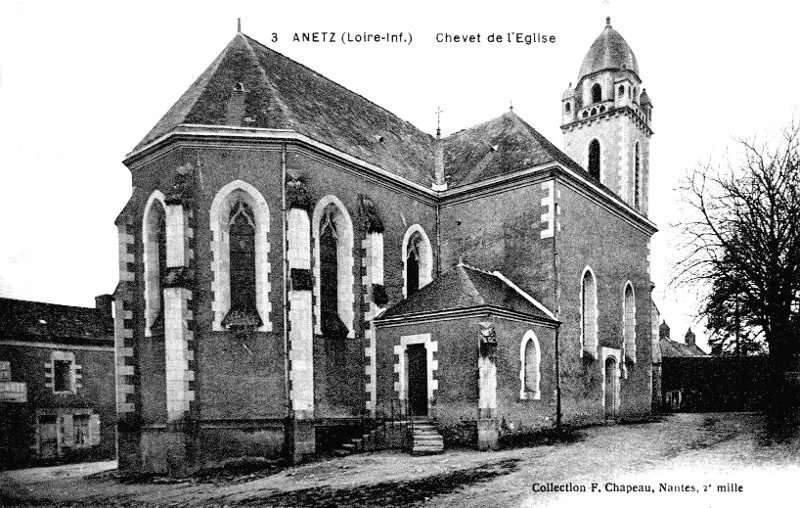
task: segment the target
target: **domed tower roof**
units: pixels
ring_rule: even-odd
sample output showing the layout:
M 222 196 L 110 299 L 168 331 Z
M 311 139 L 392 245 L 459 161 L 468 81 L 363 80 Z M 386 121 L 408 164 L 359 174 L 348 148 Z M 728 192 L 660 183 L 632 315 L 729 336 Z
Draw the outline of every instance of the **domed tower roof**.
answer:
M 591 74 L 604 70 L 626 69 L 632 71 L 638 78 L 639 70 L 637 60 L 632 50 L 619 32 L 613 29 L 610 23 L 610 17 L 607 17 L 605 28 L 591 46 L 584 59 L 579 74 L 578 81 Z

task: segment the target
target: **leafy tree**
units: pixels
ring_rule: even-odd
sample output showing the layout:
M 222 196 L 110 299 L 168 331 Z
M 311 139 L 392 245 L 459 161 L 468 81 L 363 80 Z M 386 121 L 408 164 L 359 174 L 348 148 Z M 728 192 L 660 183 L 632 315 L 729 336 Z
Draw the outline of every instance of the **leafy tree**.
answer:
M 800 295 L 800 127 L 794 124 L 783 130 L 779 139 L 757 144 L 755 140 L 738 140 L 740 154 L 718 166 L 708 164 L 699 166 L 690 172 L 681 188 L 683 200 L 688 207 L 686 218 L 680 225 L 684 258 L 678 264 L 677 281 L 708 288 L 702 308 L 714 333 L 726 335 L 735 330 L 732 318 L 738 314 L 739 325 L 757 336 L 762 335 L 768 346 L 775 382 L 780 384 L 787 379 L 785 373 L 800 370 L 800 340 L 798 310 Z

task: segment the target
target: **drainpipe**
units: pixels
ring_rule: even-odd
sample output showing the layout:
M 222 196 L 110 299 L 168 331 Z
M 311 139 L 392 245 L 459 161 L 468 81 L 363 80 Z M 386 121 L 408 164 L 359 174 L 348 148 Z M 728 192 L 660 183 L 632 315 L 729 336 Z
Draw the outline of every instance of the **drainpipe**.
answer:
M 289 321 L 288 284 L 287 280 L 288 272 L 287 223 L 287 193 L 286 182 L 287 178 L 286 157 L 286 143 L 282 143 L 281 148 L 281 176 L 282 180 L 281 184 L 282 194 L 282 251 L 283 261 L 282 265 L 283 279 L 283 335 L 284 357 L 284 386 L 285 408 L 287 423 L 291 415 L 291 405 L 289 383 L 290 379 L 289 370 L 290 365 L 289 358 Z
M 559 281 L 557 240 L 558 236 L 558 217 L 559 203 L 557 198 L 558 194 L 558 190 L 557 186 L 558 180 L 556 175 L 554 175 L 553 196 L 554 204 L 552 212 L 553 214 L 553 263 L 554 285 L 554 313 L 557 319 L 560 319 Z M 556 428 L 560 434 L 562 413 L 561 400 L 560 365 L 560 347 L 559 340 L 561 323 L 556 326 L 554 347 L 555 357 L 556 395 Z

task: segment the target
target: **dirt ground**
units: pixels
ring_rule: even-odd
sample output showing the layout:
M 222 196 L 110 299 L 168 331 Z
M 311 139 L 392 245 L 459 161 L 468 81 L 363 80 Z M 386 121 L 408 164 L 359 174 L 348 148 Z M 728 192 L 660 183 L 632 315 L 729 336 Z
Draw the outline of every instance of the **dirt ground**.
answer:
M 440 455 L 413 457 L 404 453 L 384 452 L 329 459 L 286 469 L 267 476 L 257 473 L 218 479 L 214 482 L 186 481 L 178 483 L 122 483 L 113 476 L 114 461 L 13 471 L 0 473 L 0 506 L 87 506 L 162 507 L 202 506 L 353 507 L 370 506 L 469 507 L 578 506 L 583 505 L 623 507 L 628 506 L 669 507 L 796 506 L 800 481 L 800 435 L 795 428 L 774 427 L 762 415 L 751 413 L 677 414 L 653 423 L 606 426 L 582 429 L 574 442 L 490 452 L 456 450 Z

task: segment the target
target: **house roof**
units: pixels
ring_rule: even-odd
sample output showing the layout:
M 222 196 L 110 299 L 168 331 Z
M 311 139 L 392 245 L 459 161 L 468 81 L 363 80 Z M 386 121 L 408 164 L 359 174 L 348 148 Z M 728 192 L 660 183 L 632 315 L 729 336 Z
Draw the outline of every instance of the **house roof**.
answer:
M 427 187 L 433 184 L 437 139 L 374 103 L 239 32 L 217 57 L 133 150 L 138 151 L 183 124 L 293 130 L 342 152 Z M 554 161 L 582 171 L 580 166 L 514 113 L 509 112 L 499 117 L 453 134 L 443 139 L 445 173 L 452 188 Z
M 366 162 L 373 164 L 428 187 L 433 183 L 433 168 L 434 138 L 374 103 L 239 32 L 221 53 L 133 150 L 136 151 L 182 124 L 192 124 L 293 130 Z
M 444 140 L 444 164 L 449 186 L 456 187 L 472 183 L 493 177 L 556 161 L 577 171 L 585 172 L 579 165 L 513 112 L 509 111 L 499 117 L 453 134 Z
M 386 310 L 376 321 L 384 320 L 396 317 L 484 307 L 509 310 L 547 321 L 557 322 L 555 316 L 540 303 L 512 283 L 498 272 L 491 273 L 460 263 L 409 297 Z
M 99 309 L 11 299 L 0 297 L 0 339 L 7 340 L 39 342 L 89 342 L 106 343 L 113 342 L 114 326 L 111 314 L 106 314 Z
M 691 345 L 678 342 L 665 338 L 661 338 L 659 342 L 662 358 L 679 357 L 694 357 L 709 356 L 701 349 L 695 345 Z

